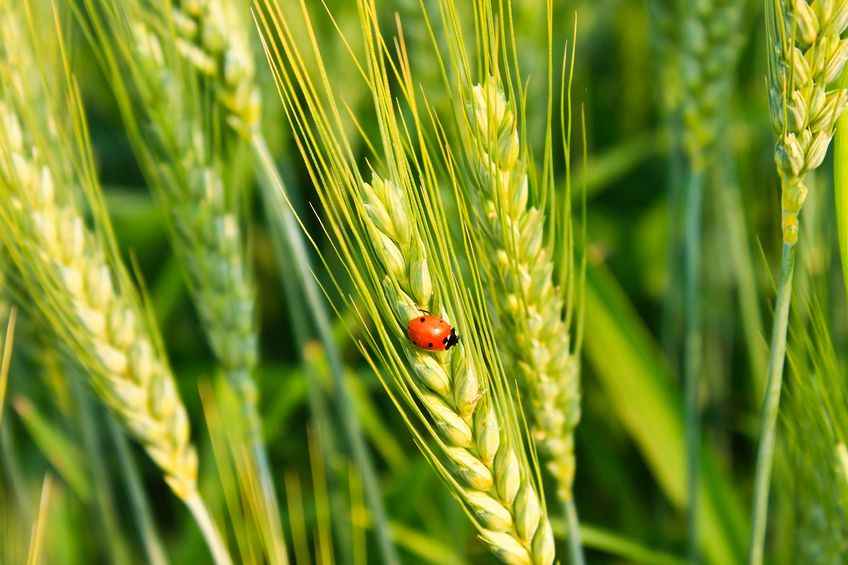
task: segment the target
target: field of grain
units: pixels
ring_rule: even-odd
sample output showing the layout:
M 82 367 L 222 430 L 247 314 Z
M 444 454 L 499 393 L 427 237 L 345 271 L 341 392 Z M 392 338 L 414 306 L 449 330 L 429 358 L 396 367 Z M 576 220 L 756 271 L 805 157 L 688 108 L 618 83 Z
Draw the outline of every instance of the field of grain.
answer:
M 0 563 L 36 565 L 135 564 L 283 565 L 514 564 L 782 565 L 848 563 L 848 89 L 848 0 L 0 0 Z

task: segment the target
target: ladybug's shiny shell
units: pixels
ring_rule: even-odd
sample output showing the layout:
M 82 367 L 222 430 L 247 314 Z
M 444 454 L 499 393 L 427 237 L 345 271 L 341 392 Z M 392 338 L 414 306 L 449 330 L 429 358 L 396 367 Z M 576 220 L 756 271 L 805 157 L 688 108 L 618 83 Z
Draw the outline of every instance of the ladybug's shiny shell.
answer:
M 460 340 L 452 326 L 438 316 L 428 315 L 422 315 L 409 321 L 407 328 L 407 334 L 410 340 L 417 346 L 425 350 L 438 351 L 448 350 Z

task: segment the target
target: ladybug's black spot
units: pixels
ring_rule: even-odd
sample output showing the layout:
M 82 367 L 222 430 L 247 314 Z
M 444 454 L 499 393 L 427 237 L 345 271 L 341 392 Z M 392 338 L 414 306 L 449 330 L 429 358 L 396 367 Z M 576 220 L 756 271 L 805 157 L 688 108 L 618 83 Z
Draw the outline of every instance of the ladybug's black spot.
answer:
M 425 317 L 421 317 L 419 321 L 422 323 L 424 323 L 426 321 Z
M 429 343 L 428 343 L 427 347 L 429 348 L 433 348 L 433 343 L 431 342 Z

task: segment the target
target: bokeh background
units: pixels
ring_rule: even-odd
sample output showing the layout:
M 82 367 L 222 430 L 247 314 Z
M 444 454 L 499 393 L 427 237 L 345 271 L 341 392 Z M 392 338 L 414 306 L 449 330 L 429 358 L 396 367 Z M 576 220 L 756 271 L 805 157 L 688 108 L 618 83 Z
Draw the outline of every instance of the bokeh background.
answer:
M 667 103 L 680 95 L 680 78 L 671 69 L 683 29 L 664 18 L 661 0 L 556 0 L 554 53 L 561 53 L 577 31 L 573 110 L 585 116 L 587 159 L 575 158 L 574 187 L 586 190 L 585 346 L 582 359 L 583 419 L 578 430 L 576 495 L 590 563 L 677 563 L 686 552 L 685 483 L 681 365 L 682 334 L 681 191 L 677 170 L 681 157 Z M 731 104 L 718 110 L 730 121 L 722 136 L 721 175 L 706 187 L 703 243 L 704 365 L 701 396 L 703 420 L 707 545 L 713 545 L 733 563 L 745 556 L 762 374 L 779 247 L 779 194 L 766 92 L 766 43 L 761 2 L 740 0 L 745 6 L 736 67 L 724 69 L 734 84 Z M 277 259 L 245 159 L 245 199 L 261 329 L 261 407 L 270 459 L 280 485 L 300 484 L 307 532 L 316 532 L 323 522 L 332 532 L 338 562 L 358 562 L 371 540 L 360 489 L 341 437 L 326 360 L 307 319 L 305 341 L 294 332 L 304 311 L 302 298 L 291 302 L 284 288 L 295 276 Z M 201 445 L 204 487 L 216 479 L 198 389 L 217 372 L 158 209 L 136 163 L 110 90 L 84 40 L 77 38 L 74 59 L 90 123 L 97 163 L 119 243 L 137 263 Z M 18 337 L 2 433 L 3 505 L 35 503 L 44 471 L 57 474 L 61 485 L 51 543 L 65 545 L 50 563 L 108 563 L 105 534 L 88 491 L 93 487 L 80 443 L 77 399 L 32 343 L 24 320 Z M 377 464 L 387 508 L 406 563 L 494 563 L 444 485 L 415 447 L 400 417 L 356 347 L 357 318 L 345 310 L 332 317 L 357 412 Z M 805 209 L 795 318 L 814 315 L 825 321 L 838 351 L 846 336 L 844 292 L 838 263 L 828 157 Z M 298 157 L 257 41 L 258 72 L 264 85 L 264 127 L 290 188 L 292 201 L 325 257 L 334 257 L 314 212 L 317 198 Z M 544 143 L 545 16 L 543 2 L 513 2 L 520 60 L 528 85 L 528 140 Z M 204 563 L 206 550 L 185 509 L 169 493 L 154 467 L 137 449 L 136 456 L 160 531 L 176 563 Z M 416 76 L 436 103 L 443 94 L 417 0 L 379 1 L 387 28 L 399 13 Z M 793 563 L 798 489 L 792 469 L 796 451 L 781 443 L 775 480 L 774 537 L 787 547 L 768 562 Z M 366 107 L 371 103 L 332 26 L 318 18 L 321 40 L 333 79 L 346 98 Z M 355 38 L 359 30 L 354 2 L 326 0 L 342 31 Z M 119 509 L 120 533 L 131 548 L 139 541 Z M 126 507 L 126 489 L 117 478 L 111 486 L 117 509 Z M 107 452 L 110 448 L 102 410 L 96 409 L 97 430 Z M 326 284 L 330 280 L 313 249 L 316 278 Z M 309 394 L 318 394 L 328 410 L 317 415 Z M 791 335 L 801 341 L 809 326 L 800 320 Z M 320 441 L 316 428 L 328 429 L 333 445 Z M 376 551 L 367 550 L 367 562 L 376 562 Z M 306 2 L 320 14 L 320 2 Z

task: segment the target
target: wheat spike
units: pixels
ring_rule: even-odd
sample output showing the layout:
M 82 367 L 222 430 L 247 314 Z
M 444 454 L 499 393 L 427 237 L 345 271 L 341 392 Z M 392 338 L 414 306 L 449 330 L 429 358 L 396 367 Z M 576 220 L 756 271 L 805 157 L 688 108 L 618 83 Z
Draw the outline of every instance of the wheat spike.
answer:
M 127 6 L 126 15 L 134 57 L 131 89 L 140 99 L 140 103 L 125 102 L 123 108 L 128 123 L 138 122 L 140 134 L 132 139 L 147 176 L 170 220 L 174 249 L 182 260 L 187 280 L 211 346 L 230 379 L 250 405 L 256 405 L 258 394 L 251 375 L 257 363 L 258 340 L 255 325 L 254 293 L 250 271 L 244 256 L 242 234 L 237 211 L 237 199 L 224 177 L 226 161 L 212 140 L 206 108 L 195 92 L 194 78 L 181 71 L 180 65 L 169 57 L 172 35 L 165 33 L 157 35 L 141 16 Z M 121 21 L 117 20 L 112 27 L 119 29 Z M 114 14 L 123 14 L 116 6 Z
M 559 497 L 563 500 L 571 500 L 575 466 L 573 434 L 580 418 L 579 364 L 570 347 L 570 333 L 563 319 L 564 302 L 561 290 L 553 281 L 554 266 L 551 248 L 544 242 L 544 212 L 529 204 L 528 174 L 522 159 L 515 114 L 495 78 L 491 78 L 473 87 L 471 118 L 476 137 L 474 144 L 479 192 L 485 217 L 484 242 L 498 290 L 492 293 L 505 345 L 511 364 L 521 375 L 528 394 L 535 438 L 548 458 L 548 469 L 557 480 Z
M 723 139 L 726 122 L 725 117 L 733 85 L 733 73 L 742 39 L 740 27 L 742 22 L 743 4 L 732 0 L 700 0 L 689 3 L 683 20 L 680 65 L 680 77 L 684 86 L 681 104 L 681 117 L 684 128 L 684 144 L 694 168 L 701 169 L 716 158 L 716 149 Z
M 41 160 L 37 148 L 27 144 L 19 120 L 8 104 L 0 106 L 4 145 L 3 176 L 6 219 L 14 234 L 4 238 L 10 254 L 27 282 L 44 293 L 38 304 L 76 358 L 85 360 L 97 391 L 122 420 L 162 470 L 169 485 L 180 498 L 186 500 L 196 493 L 197 458 L 190 440 L 189 420 L 176 388 L 173 376 L 150 334 L 145 315 L 133 292 L 125 289 L 126 282 L 115 273 L 102 242 L 86 225 L 71 197 L 63 197 L 64 186 L 58 186 L 55 172 Z
M 835 130 L 837 120 L 848 105 L 848 91 L 834 86 L 848 59 L 848 41 L 842 37 L 848 24 L 848 0 L 826 0 L 810 3 L 806 0 L 775 0 L 770 19 L 770 37 L 773 51 L 770 59 L 769 96 L 773 127 L 778 136 L 775 159 L 782 183 L 782 225 L 785 244 L 794 245 L 798 238 L 798 216 L 807 195 L 806 175 L 820 166 L 825 157 Z
M 444 353 L 428 352 L 406 342 L 404 349 L 418 383 L 419 399 L 440 434 L 460 489 L 457 495 L 462 499 L 480 524 L 482 538 L 506 563 L 547 565 L 553 562 L 555 550 L 551 528 L 527 470 L 502 429 L 499 415 L 461 343 Z M 375 175 L 371 183 L 363 186 L 363 200 L 367 215 L 367 226 L 385 271 L 384 288 L 396 317 L 390 324 L 397 329 L 397 339 L 405 341 L 404 333 L 407 323 L 432 306 L 434 295 L 425 248 L 415 227 L 405 195 L 395 183 Z
M 261 96 L 255 81 L 253 58 L 244 25 L 239 25 L 243 19 L 242 11 L 246 11 L 246 4 L 229 0 L 174 0 L 172 7 L 172 17 L 175 24 L 178 50 L 200 73 L 214 79 L 215 88 L 219 101 L 230 113 L 227 120 L 237 131 L 250 132 L 258 123 L 261 112 Z

